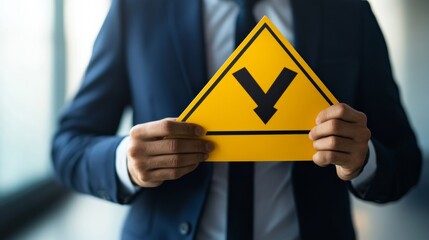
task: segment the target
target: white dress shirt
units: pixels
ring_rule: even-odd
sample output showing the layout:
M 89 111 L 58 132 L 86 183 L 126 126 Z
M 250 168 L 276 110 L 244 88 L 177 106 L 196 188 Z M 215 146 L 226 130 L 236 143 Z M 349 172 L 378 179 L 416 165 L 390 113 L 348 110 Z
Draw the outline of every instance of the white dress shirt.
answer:
M 299 229 L 291 177 L 292 162 L 256 162 L 255 166 L 254 183 L 254 240 L 273 239 L 292 240 L 299 239 Z M 203 0 L 203 11 L 207 59 L 208 77 L 212 76 L 234 50 L 235 20 L 239 10 L 237 4 L 231 0 Z M 228 163 L 215 163 L 213 171 L 213 175 L 208 197 L 202 216 L 201 223 L 196 235 L 197 239 L 207 240 L 211 239 L 220 240 L 226 239 L 226 221 L 228 182 Z M 254 6 L 254 15 L 257 21 L 266 15 L 289 41 L 294 45 L 293 15 L 290 0 L 262 0 Z M 135 193 L 139 189 L 132 184 L 127 170 L 126 159 L 126 152 L 129 140 L 127 136 L 119 145 L 116 152 L 116 170 L 124 191 L 129 194 Z M 367 165 L 359 176 L 352 181 L 353 186 L 358 190 L 364 191 L 366 186 L 361 186 L 373 176 L 376 168 L 375 150 L 370 140 L 369 145 L 369 159 Z

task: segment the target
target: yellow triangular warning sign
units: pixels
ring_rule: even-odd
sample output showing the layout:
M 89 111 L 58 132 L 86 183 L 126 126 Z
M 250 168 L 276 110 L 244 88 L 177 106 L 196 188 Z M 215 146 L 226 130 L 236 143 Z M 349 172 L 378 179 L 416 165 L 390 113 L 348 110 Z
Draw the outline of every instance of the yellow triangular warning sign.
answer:
M 294 161 L 311 160 L 314 153 L 312 142 L 308 137 L 308 132 L 315 126 L 315 119 L 320 111 L 338 102 L 331 93 L 290 44 L 268 18 L 264 17 L 232 54 L 192 102 L 179 117 L 179 121 L 190 122 L 198 124 L 205 128 L 207 132 L 205 138 L 215 143 L 216 148 L 210 155 L 209 161 Z

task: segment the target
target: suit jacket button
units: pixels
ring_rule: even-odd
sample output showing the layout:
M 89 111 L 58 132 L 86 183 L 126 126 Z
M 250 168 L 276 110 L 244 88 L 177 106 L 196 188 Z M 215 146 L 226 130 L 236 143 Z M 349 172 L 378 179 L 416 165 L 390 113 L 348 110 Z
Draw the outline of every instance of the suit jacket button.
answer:
M 182 222 L 179 226 L 179 231 L 181 235 L 185 235 L 189 234 L 191 230 L 191 226 L 190 223 L 186 222 Z

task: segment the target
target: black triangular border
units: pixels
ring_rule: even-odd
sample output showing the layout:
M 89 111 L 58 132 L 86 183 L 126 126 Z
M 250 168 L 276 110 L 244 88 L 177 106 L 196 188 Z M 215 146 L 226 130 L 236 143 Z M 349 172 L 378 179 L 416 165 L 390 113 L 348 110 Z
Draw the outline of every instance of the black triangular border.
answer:
M 262 32 L 263 30 L 267 29 L 278 43 L 294 62 L 304 74 L 307 78 L 328 103 L 329 105 L 333 105 L 332 101 L 325 94 L 292 54 L 268 25 L 266 22 L 262 26 L 250 40 L 239 53 L 231 62 L 218 78 L 203 95 L 198 101 L 186 115 L 182 121 L 186 121 L 205 99 L 235 64 L 251 45 Z M 271 131 L 209 131 L 205 134 L 210 135 L 281 135 L 304 134 L 308 134 L 310 130 L 275 130 Z

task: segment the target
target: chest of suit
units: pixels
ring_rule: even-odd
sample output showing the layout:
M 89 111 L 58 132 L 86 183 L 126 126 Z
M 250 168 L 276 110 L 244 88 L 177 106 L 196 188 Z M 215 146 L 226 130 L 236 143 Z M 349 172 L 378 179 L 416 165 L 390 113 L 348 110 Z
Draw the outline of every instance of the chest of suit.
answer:
M 180 1 L 158 1 L 155 5 L 154 1 L 135 1 L 131 4 L 126 5 L 127 16 L 132 16 L 132 20 L 124 19 L 124 48 L 133 103 L 135 109 L 134 118 L 135 123 L 139 123 L 179 115 L 208 81 L 204 39 L 204 31 L 200 4 L 192 4 L 192 0 Z M 330 5 L 314 1 L 315 8 L 307 8 L 302 6 L 305 1 L 294 1 L 295 30 L 297 50 L 309 64 L 327 86 L 340 101 L 354 105 L 358 81 L 359 61 L 359 49 L 360 27 L 353 16 L 346 17 Z M 144 106 L 153 106 L 149 108 Z

